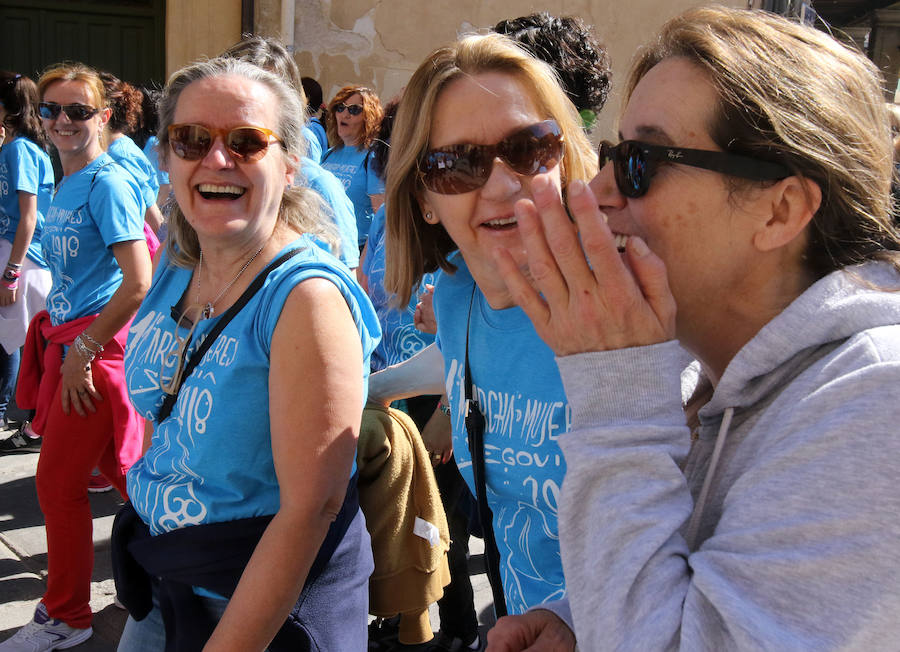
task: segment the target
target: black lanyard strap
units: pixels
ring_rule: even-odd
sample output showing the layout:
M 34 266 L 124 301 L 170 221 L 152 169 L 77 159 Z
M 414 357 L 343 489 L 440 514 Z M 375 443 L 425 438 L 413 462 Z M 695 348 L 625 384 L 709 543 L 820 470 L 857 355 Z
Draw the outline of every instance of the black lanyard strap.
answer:
M 476 490 L 478 516 L 484 538 L 484 553 L 486 570 L 493 597 L 496 619 L 507 615 L 507 610 L 500 572 L 500 557 L 494 533 L 492 514 L 487 501 L 484 453 L 485 418 L 473 394 L 473 384 L 469 361 L 469 334 L 472 310 L 477 286 L 473 285 L 467 321 L 465 355 L 465 422 Z
M 267 266 L 263 271 L 259 273 L 250 285 L 238 299 L 221 317 L 198 348 L 191 356 L 187 363 L 183 373 L 182 380 L 175 393 L 166 395 L 157 417 L 157 423 L 161 423 L 170 415 L 184 382 L 193 371 L 202 359 L 204 355 L 227 325 L 251 299 L 262 286 L 271 271 L 299 253 L 303 248 L 296 248 L 287 252 Z

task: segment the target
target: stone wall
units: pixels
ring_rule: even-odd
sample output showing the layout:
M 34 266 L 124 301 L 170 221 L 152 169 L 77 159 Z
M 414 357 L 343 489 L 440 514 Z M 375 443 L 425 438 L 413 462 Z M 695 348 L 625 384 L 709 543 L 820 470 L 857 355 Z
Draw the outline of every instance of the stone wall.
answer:
M 241 23 L 241 0 L 167 0 L 166 13 L 166 66 L 167 76 L 190 62 L 205 56 L 214 56 L 240 39 Z
M 613 63 L 613 91 L 594 131 L 594 138 L 612 137 L 618 111 L 621 86 L 636 48 L 652 36 L 664 21 L 691 6 L 709 3 L 696 0 L 546 0 L 540 3 L 523 0 L 456 0 L 452 3 L 423 2 L 419 0 L 253 0 L 255 33 L 281 38 L 292 50 L 303 75 L 320 80 L 326 101 L 345 84 L 363 84 L 374 88 L 386 102 L 402 88 L 421 60 L 433 49 L 448 43 L 467 32 L 487 30 L 500 20 L 543 10 L 559 15 L 578 15 L 587 21 L 607 46 Z M 213 56 L 240 39 L 242 0 L 167 0 L 167 73 L 201 56 Z M 724 0 L 724 4 L 747 7 L 747 0 Z
M 342 86 L 350 83 L 371 86 L 386 101 L 401 89 L 421 60 L 433 49 L 454 40 L 462 33 L 487 29 L 503 19 L 543 10 L 559 15 L 577 15 L 593 26 L 608 48 L 613 62 L 614 90 L 594 132 L 597 138 L 610 136 L 618 109 L 620 88 L 634 51 L 655 32 L 664 21 L 688 7 L 705 3 L 694 0 L 549 0 L 540 3 L 517 0 L 456 0 L 452 3 L 422 2 L 418 0 L 294 0 L 292 28 L 269 21 L 264 25 L 259 22 L 261 12 L 282 16 L 281 4 L 290 0 L 256 0 L 258 31 L 290 38 L 302 73 L 320 80 L 326 101 Z M 731 6 L 747 6 L 746 0 L 730 0 Z M 276 5 L 272 11 L 262 10 L 264 5 Z

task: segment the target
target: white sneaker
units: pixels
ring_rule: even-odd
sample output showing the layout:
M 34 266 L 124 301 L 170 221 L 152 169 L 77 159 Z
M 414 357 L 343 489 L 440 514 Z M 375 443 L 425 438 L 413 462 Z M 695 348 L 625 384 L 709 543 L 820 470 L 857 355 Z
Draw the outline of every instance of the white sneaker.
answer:
M 13 636 L 0 644 L 0 652 L 48 652 L 52 650 L 70 648 L 81 643 L 89 638 L 92 634 L 92 628 L 80 629 L 71 627 L 59 620 L 50 618 L 43 603 L 39 603 L 35 611 L 34 619 L 23 627 Z

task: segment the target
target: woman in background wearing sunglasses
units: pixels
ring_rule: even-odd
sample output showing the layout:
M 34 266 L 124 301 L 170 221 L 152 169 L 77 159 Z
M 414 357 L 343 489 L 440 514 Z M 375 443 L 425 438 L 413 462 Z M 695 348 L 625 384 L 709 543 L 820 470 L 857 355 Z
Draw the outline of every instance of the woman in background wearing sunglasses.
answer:
M 450 404 L 455 458 L 474 495 L 478 495 L 464 422 L 466 349 L 476 398 L 487 419 L 484 444 L 487 501 L 492 511 L 502 586 L 492 587 L 512 614 L 566 595 L 557 539 L 556 501 L 565 468 L 556 438 L 568 429 L 568 410 L 550 349 L 541 342 L 523 311 L 515 306 L 500 279 L 491 253 L 498 245 L 521 251 L 522 247 L 513 210 L 517 201 L 531 197 L 534 174 L 546 172 L 558 192 L 564 192 L 566 182 L 591 177 L 596 162 L 576 111 L 559 86 L 551 70 L 498 34 L 469 37 L 432 53 L 417 69 L 406 89 L 395 121 L 387 183 L 387 266 L 385 284 L 402 306 L 424 273 L 443 268 L 434 294 L 439 354 L 431 346 L 404 365 L 411 371 L 424 362 L 425 375 L 436 378 L 433 387 L 415 387 L 416 393 L 446 393 Z
M 38 315 L 31 324 L 17 392 L 19 405 L 37 410 L 33 426 L 44 438 L 36 476 L 37 491 L 46 526 L 48 553 L 47 589 L 35 612 L 34 620 L 1 646 L 0 650 L 49 649 L 72 646 L 91 636 L 90 584 L 93 562 L 92 517 L 86 493 L 91 470 L 96 466 L 125 497 L 125 473 L 140 453 L 143 424 L 129 403 L 124 386 L 123 354 L 130 322 L 150 283 L 150 259 L 143 232 L 143 212 L 127 173 L 102 151 L 101 134 L 110 114 L 100 78 L 94 70 L 79 63 L 65 63 L 48 69 L 39 80 L 43 126 L 59 154 L 64 173 L 47 212 L 41 243 L 53 279 L 46 312 Z
M 0 288 L 0 425 L 6 425 L 6 411 L 15 387 L 20 361 L 19 350 L 24 343 L 29 322 L 34 315 L 44 308 L 50 287 L 50 275 L 41 249 L 40 238 L 53 187 L 53 172 L 50 159 L 45 150 L 47 144 L 38 113 L 38 93 L 36 85 L 29 77 L 4 71 L 0 75 L 0 123 L 6 130 L 0 153 L 0 262 L 6 261 Z M 17 432 L 0 442 L 0 453 L 33 452 L 39 450 L 41 440 L 29 438 L 24 426 Z
M 337 93 L 329 105 L 326 124 L 327 135 L 332 147 L 322 155 L 321 166 L 339 178 L 354 206 L 357 222 L 358 244 L 361 251 L 367 240 L 369 230 L 374 214 L 384 201 L 384 183 L 372 166 L 370 147 L 377 136 L 383 114 L 383 109 L 380 100 L 371 89 L 355 86 L 346 86 Z
M 148 449 L 127 476 L 133 511 L 120 513 L 114 551 L 134 540 L 147 544 L 136 560 L 150 576 L 162 579 L 154 586 L 156 609 L 134 581 L 117 581 L 119 593 L 131 613 L 118 650 L 164 649 L 167 631 L 177 639 L 167 643 L 180 649 L 363 650 L 366 644 L 367 581 L 373 567 L 371 548 L 356 497 L 354 459 L 371 353 L 380 333 L 374 309 L 348 269 L 314 242 L 314 238 L 337 242 L 320 198 L 312 190 L 291 185 L 306 145 L 302 133 L 304 112 L 298 95 L 286 81 L 245 61 L 224 57 L 186 67 L 172 76 L 160 100 L 160 152 L 167 165 L 176 201 L 169 216 L 169 239 L 134 325 L 125 368 L 133 402 L 154 427 Z M 258 276 L 259 290 L 244 303 L 239 301 Z M 224 318 L 233 316 L 221 332 L 210 334 Z M 161 413 L 168 396 L 172 411 Z
M 573 225 L 548 178 L 535 179 L 534 205 L 522 201 L 516 211 L 534 278 L 519 274 L 519 251 L 497 257 L 509 290 L 555 352 L 573 414 L 572 430 L 560 439 L 568 467 L 560 507 L 560 534 L 577 644 L 584 650 L 882 650 L 895 648 L 900 636 L 900 495 L 897 490 L 900 359 L 900 240 L 891 219 L 891 139 L 880 74 L 870 61 L 819 31 L 766 13 L 703 7 L 674 18 L 639 56 L 627 85 L 618 146 L 601 148 L 601 171 L 589 186 L 570 185 L 568 205 Z M 499 622 L 491 634 L 491 650 L 552 649 L 538 642 L 546 625 L 559 634 L 559 621 L 545 611 Z M 697 358 L 685 372 L 681 346 Z M 552 650 L 573 649 L 571 631 L 567 646 L 554 641 Z

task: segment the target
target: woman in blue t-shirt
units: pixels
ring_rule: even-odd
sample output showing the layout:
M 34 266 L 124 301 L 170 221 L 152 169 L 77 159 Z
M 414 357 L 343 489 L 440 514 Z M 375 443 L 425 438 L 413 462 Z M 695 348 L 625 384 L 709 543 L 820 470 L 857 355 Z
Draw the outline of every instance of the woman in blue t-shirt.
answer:
M 354 206 L 357 221 L 358 243 L 361 250 L 367 241 L 369 230 L 374 214 L 384 201 L 384 182 L 373 168 L 370 147 L 377 136 L 383 114 L 383 110 L 380 100 L 372 89 L 356 86 L 346 86 L 339 91 L 329 104 L 326 129 L 332 147 L 322 155 L 321 166 L 335 175 L 341 182 Z
M 404 305 L 424 273 L 442 269 L 434 291 L 438 355 L 430 347 L 406 363 L 408 371 L 417 368 L 433 379 L 435 368 L 443 371 L 435 389 L 447 391 L 453 434 L 453 452 L 461 472 L 477 497 L 481 484 L 493 519 L 482 513 L 482 527 L 496 538 L 495 607 L 502 596 L 510 614 L 563 598 L 566 592 L 559 549 L 556 500 L 566 467 L 557 439 L 568 427 L 569 413 L 552 351 L 542 342 L 528 318 L 513 300 L 499 276 L 493 254 L 499 245 L 517 253 L 520 266 L 526 266 L 514 209 L 519 200 L 532 198 L 532 181 L 537 172 L 547 172 L 557 192 L 564 193 L 567 182 L 589 179 L 595 170 L 595 155 L 581 128 L 580 118 L 548 67 L 530 57 L 498 35 L 471 36 L 433 53 L 418 67 L 405 91 L 392 133 L 391 164 L 388 168 L 386 286 Z M 482 443 L 484 483 L 476 482 L 465 423 L 467 363 L 470 369 L 474 398 L 487 420 Z M 485 556 L 494 566 L 489 539 Z
M 24 343 L 29 322 L 36 313 L 43 309 L 50 286 L 50 275 L 41 252 L 40 237 L 53 186 L 53 173 L 50 159 L 45 150 L 46 142 L 38 113 L 38 91 L 32 80 L 19 74 L 4 72 L 0 74 L 0 124 L 6 132 L 0 151 L 0 262 L 6 261 L 0 286 L 0 423 L 6 422 L 6 412 L 16 381 L 19 365 L 19 349 Z M 0 442 L 0 453 L 36 451 L 39 447 L 39 440 L 32 440 L 22 431 Z
M 131 137 L 141 126 L 143 118 L 142 102 L 143 96 L 140 90 L 107 72 L 100 72 L 112 114 L 106 126 L 107 153 L 132 176 L 137 187 L 144 211 L 145 223 L 152 233 L 146 233 L 152 256 L 159 245 L 156 236 L 165 220 L 157 204 L 160 186 L 155 167 Z
M 130 405 L 124 387 L 123 357 L 129 324 L 149 286 L 151 270 L 139 201 L 126 173 L 103 150 L 100 137 L 110 113 L 98 73 L 81 63 L 64 63 L 46 70 L 39 81 L 43 126 L 58 151 L 64 175 L 56 189 L 45 220 L 41 243 L 53 279 L 45 313 L 40 313 L 31 324 L 19 379 L 16 401 L 23 407 L 37 409 L 33 428 L 44 437 L 36 475 L 37 492 L 45 521 L 48 550 L 47 588 L 31 622 L 10 639 L 24 646 L 31 640 L 54 639 L 56 647 L 71 647 L 91 636 L 90 586 L 93 563 L 92 516 L 87 497 L 89 474 L 95 466 L 125 495 L 125 472 L 140 453 L 144 425 Z
M 169 239 L 133 328 L 125 366 L 132 402 L 154 427 L 149 446 L 127 476 L 133 510 L 119 515 L 132 526 L 117 529 L 113 546 L 133 553 L 139 577 L 120 577 L 117 590 L 131 613 L 118 650 L 172 647 L 182 649 L 212 648 L 358 650 L 365 648 L 368 577 L 373 567 L 371 548 L 356 496 L 354 461 L 362 408 L 366 397 L 369 359 L 380 334 L 376 313 L 350 271 L 313 239 L 336 242 L 317 194 L 292 184 L 304 148 L 302 107 L 297 93 L 282 79 L 245 61 L 223 57 L 192 65 L 172 75 L 160 103 L 160 151 L 168 168 L 176 202 L 169 216 Z M 160 579 L 154 588 L 156 608 L 143 618 L 151 599 L 140 589 L 145 574 Z

